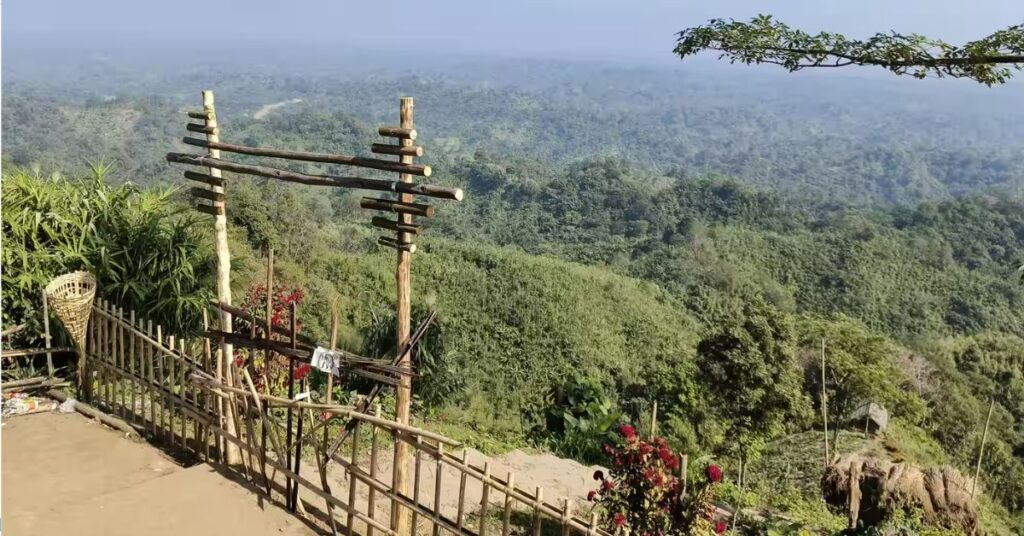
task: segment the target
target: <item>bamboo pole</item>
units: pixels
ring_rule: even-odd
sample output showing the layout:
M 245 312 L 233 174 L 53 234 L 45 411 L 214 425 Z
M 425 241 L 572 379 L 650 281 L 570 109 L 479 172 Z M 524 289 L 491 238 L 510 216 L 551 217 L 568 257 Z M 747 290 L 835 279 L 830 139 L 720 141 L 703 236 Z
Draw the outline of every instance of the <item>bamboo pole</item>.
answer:
M 511 516 L 512 509 L 514 505 L 514 493 L 515 489 L 514 480 L 514 474 L 510 470 L 507 474 L 505 493 L 505 499 L 502 526 L 502 536 L 509 536 Z
M 151 436 L 155 439 L 157 435 L 157 430 L 156 393 L 154 389 L 155 382 L 157 377 L 155 371 L 155 353 L 151 344 L 146 344 L 144 347 L 146 354 L 146 360 L 148 363 L 148 390 L 150 406 L 150 416 Z M 151 339 L 154 336 L 152 320 L 147 320 L 147 332 Z
M 374 210 L 404 214 L 409 214 L 431 218 L 434 216 L 435 208 L 429 205 L 418 203 L 403 203 L 393 200 L 363 197 L 360 201 L 360 207 L 364 209 Z
M 124 308 L 119 306 L 117 309 L 117 334 L 116 338 L 117 342 L 117 354 L 118 366 L 121 370 L 125 370 L 125 340 L 126 334 L 123 327 L 124 319 Z M 119 399 L 122 416 L 123 419 L 127 410 L 127 398 L 125 390 L 125 384 L 121 381 L 117 382 L 118 387 Z
M 994 408 L 995 398 L 991 397 L 990 405 L 987 416 L 981 444 L 980 446 L 977 460 L 975 473 L 971 488 L 971 498 L 973 499 L 975 495 L 977 482 L 980 477 L 980 473 L 983 457 L 985 444 L 986 444 L 991 419 Z
M 572 519 L 571 504 L 569 497 L 563 497 L 563 506 L 561 520 L 562 527 L 561 528 L 561 536 L 569 536 L 570 532 L 570 520 Z
M 370 464 L 369 474 L 371 478 L 376 479 L 378 470 L 377 467 L 379 440 L 378 427 L 374 425 L 370 425 L 371 435 Z M 371 518 L 375 518 L 376 512 L 376 490 L 371 486 L 368 491 L 368 513 Z M 374 416 L 380 419 L 381 409 L 379 403 L 374 404 Z M 368 527 L 367 536 L 373 536 L 373 527 Z M 325 446 L 327 443 L 327 437 L 325 432 Z
M 300 409 L 297 415 L 297 421 L 294 464 L 294 471 L 298 476 L 301 472 L 301 458 L 302 444 L 301 439 L 303 432 L 303 414 Z M 290 308 L 290 340 L 293 350 L 297 344 L 296 334 L 297 332 L 297 304 L 293 302 Z M 299 486 L 296 481 L 293 485 L 291 498 L 293 505 L 298 505 L 299 499 Z M 306 385 L 306 380 L 304 377 L 300 385 L 300 391 L 307 392 Z M 294 363 L 293 358 L 288 361 Z M 292 382 L 294 379 L 294 372 L 292 375 Z
M 479 530 L 479 536 L 486 536 L 488 517 L 490 482 L 491 471 L 489 463 L 485 461 L 484 468 L 484 472 L 485 478 L 481 480 L 482 485 L 479 521 L 480 519 Z M 421 454 L 417 448 L 417 457 Z
M 824 437 L 824 460 L 823 465 L 826 469 L 829 463 L 830 453 L 828 434 L 827 405 L 827 397 L 825 381 L 825 370 L 826 366 L 825 355 L 825 339 L 823 337 L 821 343 L 821 400 Z
M 317 467 L 321 482 L 321 487 L 324 492 L 330 496 L 331 492 L 326 473 L 326 460 L 319 454 L 322 449 L 313 438 L 314 447 L 316 450 L 314 457 L 317 463 Z M 332 536 L 337 536 L 337 530 L 332 503 L 325 499 L 325 505 L 329 520 Z M 312 409 L 306 408 L 306 411 L 311 422 L 315 421 Z M 326 446 L 326 441 L 322 444 Z M 372 518 L 372 512 L 370 514 Z
M 412 500 L 415 504 L 419 502 L 422 464 L 422 450 L 420 449 L 422 441 L 422 437 L 416 436 L 416 447 L 414 457 L 413 493 Z M 419 517 L 418 512 L 414 509 L 412 516 L 411 528 L 412 536 L 416 536 L 418 531 L 418 525 Z
M 533 536 L 541 536 L 541 523 L 542 519 L 541 514 L 543 503 L 543 489 L 539 486 L 536 487 L 535 497 L 533 523 Z
M 182 140 L 185 144 L 233 153 L 284 159 L 346 165 L 386 171 L 399 172 L 429 177 L 431 173 L 430 166 L 397 163 L 381 159 L 332 154 L 317 153 L 254 147 L 218 142 L 213 142 L 185 136 Z
M 188 387 L 191 382 L 186 382 L 186 371 L 189 367 L 188 361 L 183 359 L 179 361 L 178 375 L 175 379 L 175 383 L 179 386 L 180 397 L 182 402 L 179 405 L 179 414 L 181 426 L 181 446 L 183 450 L 187 448 L 187 416 L 185 412 L 185 405 L 187 401 L 188 393 Z M 185 355 L 185 343 L 184 339 L 179 339 L 179 348 L 181 353 Z
M 231 264 L 227 232 L 226 214 L 216 214 L 214 218 L 215 243 L 217 266 L 217 298 L 220 303 L 232 304 L 230 280 Z M 203 112 L 206 116 L 206 126 L 219 130 L 215 107 L 213 91 L 207 90 L 202 92 Z M 233 346 L 224 340 L 220 342 L 222 373 L 228 385 L 233 385 L 230 364 L 233 360 Z M 241 455 L 238 448 L 229 444 L 225 451 L 228 465 L 237 465 L 241 460 Z M 219 315 L 220 319 L 220 330 L 230 332 L 233 328 L 232 315 L 228 312 L 221 310 Z M 228 413 L 224 420 L 225 430 L 233 436 L 237 433 L 237 424 L 232 414 Z M 211 178 L 223 180 L 221 170 L 210 166 L 208 173 Z M 219 142 L 219 132 L 214 132 L 206 135 L 207 142 Z M 226 195 L 226 189 L 222 186 L 211 185 L 211 191 Z M 218 159 L 221 151 L 209 148 L 207 155 L 211 158 Z
M 358 450 L 359 428 L 358 421 L 356 421 L 351 436 L 352 440 L 351 463 L 353 467 L 358 467 Z M 348 496 L 349 504 L 354 506 L 356 502 L 357 480 L 354 472 L 349 471 L 349 492 Z M 350 536 L 354 533 L 354 515 L 350 512 L 347 519 L 347 535 Z
M 456 522 L 459 529 L 461 531 L 463 527 L 463 523 L 465 504 L 465 500 L 466 488 L 468 476 L 466 472 L 461 472 L 460 477 L 460 481 Z M 466 465 L 468 460 L 468 450 L 463 447 L 462 454 L 462 461 L 463 465 Z
M 107 414 L 97 409 L 90 405 L 80 401 L 76 401 L 74 409 L 82 414 L 96 419 L 105 424 L 122 432 L 128 437 L 135 439 L 139 439 L 138 433 L 134 428 L 124 421 L 116 417 Z M 56 389 L 52 389 L 45 394 L 50 397 L 64 403 L 70 397 L 62 391 Z
M 128 333 L 131 343 L 129 351 L 129 372 L 133 377 L 136 376 L 136 368 L 138 339 L 131 330 Z M 137 419 L 136 410 L 137 407 L 136 396 L 138 388 L 138 382 L 133 379 L 130 383 L 131 394 L 130 398 L 131 408 L 131 419 L 133 422 Z M 134 330 L 137 322 L 135 310 L 131 310 L 129 314 L 129 320 Z
M 212 168 L 247 175 L 273 178 L 284 181 L 310 185 L 361 189 L 417 195 L 460 201 L 464 198 L 463 189 L 429 184 L 414 184 L 392 181 L 359 177 L 311 174 L 296 172 L 265 166 L 250 165 L 208 156 L 172 152 L 166 154 L 165 158 L 168 162 Z
M 657 430 L 657 421 L 658 405 L 657 401 L 654 401 L 652 407 L 650 426 L 650 436 L 652 441 L 656 438 Z
M 433 536 L 439 536 L 441 527 L 440 522 L 440 510 L 442 487 L 444 448 L 443 444 L 439 443 L 437 447 L 437 455 L 435 473 L 435 486 L 433 502 Z
M 421 146 L 408 146 L 378 143 L 373 143 L 371 146 L 371 152 L 378 154 L 415 156 L 423 156 L 424 152 L 424 148 Z
M 411 252 L 398 250 L 396 270 L 397 304 L 396 348 L 403 348 L 409 339 L 411 316 Z M 408 445 L 398 440 L 396 434 L 395 449 L 395 460 L 393 472 L 393 488 L 396 493 L 408 495 L 409 490 L 409 479 L 407 468 L 409 458 Z M 396 404 L 396 419 L 399 424 L 408 425 L 410 416 L 412 388 L 410 375 L 403 375 L 397 391 Z M 400 101 L 400 129 L 414 134 L 414 103 L 412 97 L 402 97 Z M 392 528 L 398 533 L 403 534 L 408 532 L 409 520 L 408 512 L 403 510 L 397 501 L 392 501 Z M 398 364 L 402 367 L 411 370 L 411 353 L 406 353 Z M 401 146 L 408 147 L 413 145 L 414 135 L 401 138 Z M 411 216 L 407 214 L 399 214 L 399 222 L 411 225 Z M 403 203 L 414 202 L 413 195 L 402 194 L 398 200 Z M 399 157 L 401 164 L 412 164 L 412 156 L 403 155 Z M 408 174 L 400 174 L 401 183 L 412 183 L 412 176 Z M 399 243 L 409 243 L 409 237 L 404 233 L 399 233 Z M 461 515 L 458 525 L 461 529 Z M 381 131 L 381 135 L 391 135 Z
M 51 349 L 52 345 L 52 341 L 50 331 L 48 300 L 45 290 L 41 291 L 42 297 L 43 315 L 44 337 L 44 345 L 47 350 Z M 54 377 L 54 369 L 52 357 L 52 353 L 48 351 L 46 354 L 47 366 L 47 372 L 49 377 Z

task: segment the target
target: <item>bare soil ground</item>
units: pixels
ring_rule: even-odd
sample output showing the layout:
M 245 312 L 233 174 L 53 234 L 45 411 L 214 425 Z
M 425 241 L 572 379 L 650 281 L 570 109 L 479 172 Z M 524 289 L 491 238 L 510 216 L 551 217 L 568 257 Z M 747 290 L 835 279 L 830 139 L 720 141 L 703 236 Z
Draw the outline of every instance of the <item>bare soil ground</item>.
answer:
M 140 535 L 168 536 L 231 535 L 311 535 L 317 532 L 276 505 L 266 503 L 243 484 L 222 475 L 209 465 L 201 464 L 186 468 L 149 445 L 125 439 L 115 432 L 76 414 L 45 413 L 9 418 L 2 429 L 2 452 L 3 526 L 5 535 L 70 535 L 91 536 Z

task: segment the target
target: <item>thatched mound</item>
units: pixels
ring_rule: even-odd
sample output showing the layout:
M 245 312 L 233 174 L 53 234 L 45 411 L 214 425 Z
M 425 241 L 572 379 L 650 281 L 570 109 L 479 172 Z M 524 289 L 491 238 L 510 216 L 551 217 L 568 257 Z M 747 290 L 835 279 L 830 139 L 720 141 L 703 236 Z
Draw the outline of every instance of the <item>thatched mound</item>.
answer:
M 851 528 L 856 528 L 859 522 L 869 526 L 878 524 L 890 514 L 900 509 L 920 509 L 927 523 L 973 533 L 978 529 L 976 504 L 970 497 L 971 480 L 952 467 L 924 469 L 905 463 L 895 463 L 884 460 L 851 455 L 833 460 L 822 477 L 822 488 L 825 499 L 829 504 L 847 509 Z

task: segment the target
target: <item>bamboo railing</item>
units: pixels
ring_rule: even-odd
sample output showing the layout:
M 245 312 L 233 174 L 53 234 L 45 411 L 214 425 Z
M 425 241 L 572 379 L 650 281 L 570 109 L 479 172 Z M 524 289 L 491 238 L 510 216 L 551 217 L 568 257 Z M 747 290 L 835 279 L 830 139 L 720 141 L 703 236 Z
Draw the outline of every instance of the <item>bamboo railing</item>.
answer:
M 392 535 L 393 503 L 411 512 L 410 534 L 439 536 L 447 532 L 462 536 L 562 534 L 611 535 L 597 525 L 597 513 L 574 514 L 572 500 L 546 501 L 541 487 L 528 490 L 515 484 L 515 474 L 493 475 L 492 462 L 471 463 L 466 448 L 445 436 L 383 417 L 379 404 L 366 413 L 359 407 L 291 399 L 257 391 L 247 370 L 233 365 L 234 385 L 216 376 L 216 356 L 210 354 L 218 341 L 206 338 L 185 339 L 166 334 L 162 327 L 98 298 L 87 333 L 87 398 L 95 406 L 124 420 L 150 441 L 173 451 L 241 473 L 272 499 L 288 494 L 300 510 L 337 534 Z M 395 492 L 395 444 L 405 444 L 411 451 L 411 494 Z M 303 432 L 283 423 L 286 410 L 305 415 L 308 426 Z M 236 445 L 242 453 L 242 463 L 227 467 L 224 453 L 228 444 Z M 233 413 L 238 432 L 229 432 L 220 413 Z M 339 420 L 344 422 L 334 442 L 325 431 Z M 341 478 L 330 474 L 331 463 L 345 470 Z M 302 470 L 315 463 L 316 477 Z M 323 509 L 308 508 L 321 501 Z

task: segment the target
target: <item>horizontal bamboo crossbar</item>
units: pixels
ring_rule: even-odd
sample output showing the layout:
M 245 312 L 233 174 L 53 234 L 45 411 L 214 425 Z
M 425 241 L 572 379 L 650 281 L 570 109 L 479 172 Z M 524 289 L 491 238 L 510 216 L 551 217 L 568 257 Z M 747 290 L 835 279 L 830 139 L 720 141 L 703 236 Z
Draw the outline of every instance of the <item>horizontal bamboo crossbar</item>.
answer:
M 418 250 L 416 244 L 410 243 L 401 243 L 390 237 L 379 237 L 377 243 L 380 245 L 398 250 L 407 251 L 410 253 L 414 253 Z
M 292 400 L 265 394 L 260 397 L 263 402 L 273 406 L 299 408 L 306 408 L 371 423 L 393 432 L 398 432 L 421 437 L 452 446 L 461 446 L 460 442 L 451 439 L 437 433 L 356 411 L 354 407 L 342 406 L 331 404 L 318 404 Z M 251 397 L 251 393 L 243 389 L 228 386 L 204 373 L 196 373 L 191 376 L 192 382 L 211 391 L 219 390 L 241 396 Z
M 382 217 L 373 217 L 371 220 L 371 225 L 380 228 L 400 232 L 409 233 L 415 235 L 419 235 L 422 231 L 422 226 L 402 223 Z
M 314 175 L 261 166 L 249 165 L 198 155 L 178 153 L 167 153 L 166 160 L 170 162 L 207 167 L 243 174 L 267 177 L 302 184 L 352 188 L 403 193 L 448 199 L 460 201 L 464 195 L 462 189 L 442 186 L 375 179 L 327 175 Z
M 209 120 L 212 115 L 210 112 L 204 111 L 197 112 L 193 111 L 190 111 L 185 113 L 189 118 L 196 119 Z
M 207 189 L 198 187 L 194 187 L 189 190 L 190 194 L 196 197 L 216 202 L 223 203 L 226 198 L 225 194 Z
M 415 140 L 417 137 L 417 133 L 415 129 L 390 126 L 383 126 L 378 129 L 379 135 L 385 137 L 392 137 L 402 139 Z
M 424 155 L 424 148 L 421 146 L 406 146 L 378 143 L 371 144 L 371 152 L 379 154 L 384 154 L 402 156 L 414 156 L 419 157 Z
M 429 177 L 432 173 L 430 166 L 402 163 L 378 159 L 343 155 L 253 147 L 220 142 L 214 142 L 185 136 L 182 140 L 185 144 L 240 154 L 305 161 L 345 165 L 396 172 Z
M 186 124 L 186 130 L 193 132 L 195 132 L 213 135 L 218 135 L 219 131 L 218 127 L 213 127 L 191 123 Z
M 196 210 L 208 214 L 216 216 L 225 214 L 225 211 L 223 205 L 205 205 L 201 204 L 195 206 Z
M 222 177 L 214 177 L 208 174 L 190 171 L 185 171 L 184 176 L 186 179 L 217 187 L 223 187 L 225 183 Z
M 377 210 L 405 214 L 415 215 L 430 218 L 434 216 L 435 211 L 434 207 L 425 204 L 413 203 L 406 203 L 394 200 L 364 197 L 360 201 L 360 207 L 364 209 Z
M 23 349 L 5 350 L 0 353 L 0 358 L 10 358 L 49 353 L 54 353 L 75 352 L 75 349 L 70 347 L 61 347 L 57 348 L 37 348 Z

